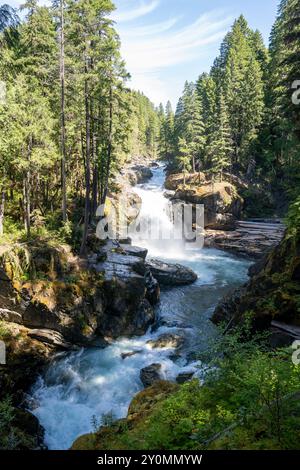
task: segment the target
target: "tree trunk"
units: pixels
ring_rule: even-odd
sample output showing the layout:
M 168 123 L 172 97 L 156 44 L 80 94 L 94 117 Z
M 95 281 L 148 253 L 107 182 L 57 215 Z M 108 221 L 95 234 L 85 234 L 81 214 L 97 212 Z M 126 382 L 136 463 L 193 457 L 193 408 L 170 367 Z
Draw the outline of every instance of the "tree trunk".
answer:
M 25 227 L 27 234 L 28 237 L 30 237 L 31 231 L 31 224 L 30 219 L 31 211 L 30 190 L 30 170 L 28 170 L 25 177 L 24 182 L 24 203 L 25 213 L 24 215 Z
M 100 203 L 105 204 L 107 196 L 108 191 L 109 179 L 111 163 L 112 151 L 112 142 L 113 120 L 113 96 L 112 87 L 110 87 L 110 98 L 109 119 L 109 131 L 108 140 L 107 155 L 106 170 L 105 183 L 102 200 Z
M 97 164 L 94 164 L 93 171 L 92 170 L 93 175 L 92 188 L 92 213 L 95 214 L 97 209 L 98 199 L 98 171 Z
M 65 117 L 65 63 L 64 40 L 64 0 L 60 0 L 60 13 L 61 17 L 60 40 L 60 71 L 61 105 L 61 180 L 62 202 L 62 214 L 63 222 L 67 222 L 67 207 L 66 184 L 66 140 Z
M 85 81 L 85 103 L 86 125 L 86 135 L 85 158 L 85 183 L 86 187 L 85 196 L 84 224 L 83 236 L 80 251 L 80 255 L 84 255 L 86 252 L 86 244 L 88 232 L 89 223 L 90 215 L 90 160 L 91 144 L 91 135 L 90 114 L 89 97 L 89 93 L 88 78 Z M 88 65 L 86 60 L 85 73 L 88 73 Z
M 5 196 L 6 194 L 4 188 L 3 188 L 1 192 L 0 210 L 0 236 L 3 235 L 4 231 L 3 226 L 4 219 L 5 201 Z
M 195 158 L 194 154 L 192 158 L 192 163 L 193 173 L 197 172 L 196 171 Z

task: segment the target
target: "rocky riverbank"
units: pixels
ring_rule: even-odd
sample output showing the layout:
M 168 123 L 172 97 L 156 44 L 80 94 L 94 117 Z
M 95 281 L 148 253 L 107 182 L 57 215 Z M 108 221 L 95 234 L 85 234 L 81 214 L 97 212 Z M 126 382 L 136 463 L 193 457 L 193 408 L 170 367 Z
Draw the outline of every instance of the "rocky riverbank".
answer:
M 259 189 L 250 187 L 248 182 L 236 176 L 224 173 L 222 182 L 213 180 L 210 174 L 200 172 L 185 175 L 181 173 L 168 175 L 165 185 L 167 190 L 166 195 L 175 205 L 181 202 L 197 205 L 204 205 L 205 247 L 221 249 L 235 254 L 253 259 L 259 259 L 281 241 L 285 231 L 285 227 L 281 220 L 274 218 L 256 218 L 248 219 L 249 206 L 253 205 L 253 198 L 259 198 Z M 265 200 L 269 197 L 261 195 Z
M 262 259 L 250 268 L 251 279 L 247 284 L 222 301 L 216 309 L 212 318 L 215 323 L 227 322 L 227 329 L 250 319 L 255 330 L 269 329 L 272 333 L 271 344 L 275 346 L 290 344 L 299 336 L 300 316 L 299 318 L 300 304 L 300 235 L 299 228 L 288 229 L 281 243 Z
M 102 242 L 91 236 L 88 241 L 89 251 L 88 257 L 84 259 L 73 254 L 69 246 L 52 239 L 36 239 L 28 243 L 5 244 L 0 247 L 0 339 L 5 342 L 6 348 L 7 364 L 0 367 L 0 399 L 4 400 L 9 397 L 12 416 L 18 417 L 14 432 L 24 432 L 25 436 L 20 445 L 26 448 L 43 448 L 42 437 L 43 433 L 35 417 L 26 411 L 26 392 L 56 354 L 91 346 L 102 348 L 120 336 L 143 335 L 155 319 L 154 307 L 160 300 L 160 284 L 171 286 L 183 285 L 194 282 L 197 277 L 191 270 L 178 265 L 155 262 L 146 260 L 147 250 L 137 247 L 112 241 Z M 123 177 L 123 185 L 115 200 L 121 197 L 123 191 L 130 194 L 134 194 L 130 183 L 124 183 Z M 139 168 L 137 182 L 151 176 L 151 172 Z M 134 218 L 138 213 L 133 213 L 128 216 Z M 138 196 L 131 196 L 135 203 Z

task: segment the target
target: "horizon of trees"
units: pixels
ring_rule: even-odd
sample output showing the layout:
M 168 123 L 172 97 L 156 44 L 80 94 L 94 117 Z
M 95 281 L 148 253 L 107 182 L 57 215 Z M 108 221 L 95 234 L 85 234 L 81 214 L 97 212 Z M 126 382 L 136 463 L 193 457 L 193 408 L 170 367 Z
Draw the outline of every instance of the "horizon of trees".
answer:
M 6 226 L 8 230 L 24 225 L 29 237 L 33 227 L 41 225 L 77 234 L 81 254 L 85 253 L 88 233 L 98 205 L 105 202 L 117 174 L 132 157 L 145 156 L 164 159 L 174 171 L 208 171 L 220 179 L 225 171 L 272 184 L 292 199 L 300 192 L 300 107 L 292 103 L 292 84 L 299 78 L 300 63 L 300 0 L 281 0 L 276 21 L 272 29 L 269 48 L 265 47 L 261 34 L 251 29 L 243 15 L 237 19 L 224 39 L 210 72 L 201 74 L 196 83 L 186 82 L 175 112 L 170 102 L 157 108 L 143 93 L 130 90 L 128 86 L 129 77 L 120 53 L 120 40 L 109 15 L 115 8 L 111 0 L 53 0 L 51 7 L 39 6 L 37 0 L 28 0 L 22 8 L 26 14 L 22 22 L 14 9 L 6 5 L 0 6 L 0 80 L 6 83 L 6 103 L 0 105 L 0 236 Z
M 68 225 L 68 221 L 79 202 L 78 224 L 82 229 L 80 253 L 85 254 L 89 226 L 99 204 L 104 204 L 114 176 L 124 164 L 130 155 L 142 153 L 156 156 L 157 149 L 158 117 L 153 104 L 141 93 L 131 91 L 126 84 L 129 77 L 120 54 L 120 41 L 109 15 L 115 9 L 111 0 L 53 0 L 51 7 L 39 6 L 37 0 L 27 0 L 22 8 L 25 12 L 25 20 L 19 21 L 15 10 L 5 5 L 0 8 L 0 78 L 6 85 L 6 102 L 0 108 L 0 190 L 1 198 L 0 221 L 0 234 L 3 233 L 5 205 L 15 203 L 13 218 L 23 220 L 28 237 L 31 233 L 32 222 L 45 219 L 51 214 L 57 218 L 57 225 Z
M 207 170 L 221 177 L 223 172 L 227 171 L 280 184 L 283 190 L 288 189 L 292 198 L 299 192 L 300 180 L 300 106 L 292 103 L 292 96 L 297 86 L 296 81 L 300 79 L 300 0 L 281 0 L 276 21 L 272 29 L 269 48 L 265 46 L 261 33 L 250 28 L 245 18 L 241 15 L 235 22 L 221 44 L 219 56 L 215 60 L 209 73 L 202 73 L 196 83 L 186 82 L 175 112 L 169 102 L 164 113 L 164 120 L 161 132 L 160 154 L 168 161 L 170 168 L 181 169 L 185 171 Z

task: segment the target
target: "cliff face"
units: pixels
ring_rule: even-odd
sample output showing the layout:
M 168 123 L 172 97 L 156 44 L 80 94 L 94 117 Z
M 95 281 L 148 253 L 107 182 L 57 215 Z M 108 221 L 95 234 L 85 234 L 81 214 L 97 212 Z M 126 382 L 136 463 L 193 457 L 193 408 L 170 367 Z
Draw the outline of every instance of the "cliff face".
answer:
M 19 324 L 31 329 L 51 330 L 62 335 L 62 341 L 83 345 L 87 345 L 97 338 L 106 336 L 114 338 L 124 334 L 143 334 L 154 319 L 153 307 L 146 298 L 148 288 L 146 279 L 133 271 L 132 266 L 136 263 L 144 264 L 147 251 L 138 249 L 130 254 L 112 245 L 104 251 L 101 247 L 87 260 L 80 259 L 72 254 L 69 247 L 44 240 L 34 244 L 9 246 L 0 257 L 0 320 Z M 98 270 L 99 263 L 103 258 L 108 259 L 110 255 L 114 260 L 105 262 L 103 269 Z M 53 341 L 58 337 L 53 334 Z M 152 301 L 158 301 L 158 297 Z
M 250 269 L 251 278 L 248 284 L 238 290 L 232 295 L 224 299 L 215 310 L 212 320 L 216 323 L 224 321 L 230 321 L 234 324 L 240 323 L 247 317 L 252 319 L 253 325 L 256 329 L 268 328 L 273 320 L 295 325 L 300 326 L 300 228 L 295 228 L 287 231 L 281 243 L 275 248 L 264 259 L 260 261 Z

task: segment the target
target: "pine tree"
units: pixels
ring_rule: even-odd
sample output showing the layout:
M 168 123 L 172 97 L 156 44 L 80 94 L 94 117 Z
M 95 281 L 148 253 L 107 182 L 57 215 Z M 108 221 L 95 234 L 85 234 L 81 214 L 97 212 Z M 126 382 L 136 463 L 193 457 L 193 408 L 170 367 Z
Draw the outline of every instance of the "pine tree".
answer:
M 211 138 L 210 144 L 207 151 L 210 156 L 211 166 L 211 171 L 220 176 L 222 181 L 223 172 L 232 166 L 232 156 L 233 150 L 231 136 L 231 132 L 226 104 L 223 90 L 221 90 L 218 111 L 218 118 L 215 124 L 215 128 Z
M 54 126 L 55 122 L 51 114 L 48 101 L 39 90 L 34 89 L 27 81 L 27 77 L 20 75 L 12 86 L 10 84 L 7 94 L 7 100 L 2 115 L 3 123 L 1 139 L 2 140 L 1 153 L 5 155 L 9 170 L 21 184 L 23 193 L 23 213 L 26 230 L 29 237 L 31 229 L 31 217 L 33 210 L 39 207 L 43 180 L 47 180 L 49 173 L 53 170 L 58 154 L 54 139 Z
M 224 83 L 226 102 L 228 109 L 234 149 L 234 161 L 245 167 L 247 167 L 251 146 L 258 134 L 262 119 L 264 106 L 264 91 L 262 71 L 249 42 L 248 33 L 243 20 L 242 24 L 239 22 L 234 25 L 230 38 L 230 46 L 227 56 L 227 61 L 225 70 Z
M 194 172 L 196 171 L 196 166 L 199 167 L 203 164 L 203 158 L 205 142 L 206 142 L 202 100 L 198 93 L 197 86 L 193 83 L 186 82 L 184 89 L 183 94 L 178 103 L 175 118 L 175 139 L 177 142 L 177 151 L 179 151 L 179 145 L 180 139 L 184 139 L 186 141 L 189 148 L 189 153 L 191 161 L 191 165 Z
M 184 175 L 184 186 L 186 183 L 186 174 L 191 171 L 192 167 L 191 165 L 190 150 L 185 138 L 179 138 L 178 146 L 179 152 L 177 158 L 179 168 L 181 169 Z
M 159 145 L 160 149 L 160 157 L 165 160 L 166 160 L 170 165 L 174 156 L 174 137 L 175 129 L 174 114 L 171 103 L 172 102 L 168 101 L 165 110 L 160 109 L 159 113 L 161 122 L 160 127 Z

